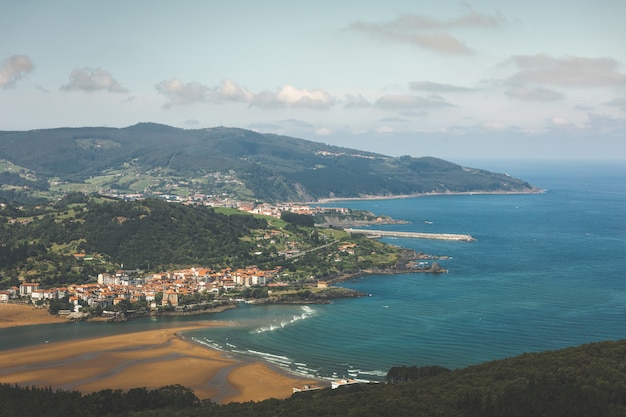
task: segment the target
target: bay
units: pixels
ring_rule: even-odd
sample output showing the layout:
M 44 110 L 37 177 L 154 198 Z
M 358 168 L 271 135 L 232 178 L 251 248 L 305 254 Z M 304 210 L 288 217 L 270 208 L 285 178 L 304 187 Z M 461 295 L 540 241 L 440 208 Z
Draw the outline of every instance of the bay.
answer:
M 187 332 L 186 337 L 237 356 L 263 359 L 300 374 L 330 379 L 343 376 L 380 381 L 392 365 L 436 365 L 455 368 L 529 352 L 557 349 L 589 342 L 626 337 L 626 165 L 622 162 L 611 163 L 534 161 L 485 161 L 469 164 L 520 177 L 546 190 L 543 194 L 517 195 L 447 195 L 397 199 L 336 202 L 330 205 L 361 209 L 409 221 L 409 224 L 376 226 L 388 230 L 472 234 L 476 242 L 458 242 L 384 238 L 385 242 L 436 255 L 449 255 L 451 259 L 440 262 L 450 273 L 442 275 L 415 274 L 367 276 L 341 285 L 369 293 L 366 298 L 338 300 L 329 305 L 291 306 L 243 306 L 217 315 L 137 321 L 113 325 L 98 323 L 40 326 L 0 330 L 0 349 L 45 342 L 174 325 L 197 319 L 226 321 L 232 326 Z

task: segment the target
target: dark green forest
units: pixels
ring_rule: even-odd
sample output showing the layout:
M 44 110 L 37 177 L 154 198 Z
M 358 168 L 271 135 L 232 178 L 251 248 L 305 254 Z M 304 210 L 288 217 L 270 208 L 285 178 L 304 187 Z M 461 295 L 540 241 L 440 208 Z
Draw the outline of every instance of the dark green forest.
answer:
M 220 405 L 207 401 L 199 401 L 191 390 L 178 386 L 165 387 L 159 390 L 134 389 L 129 391 L 109 390 L 84 395 L 77 392 L 54 391 L 48 388 L 19 387 L 14 385 L 0 384 L 0 417 L 28 415 L 33 416 L 58 416 L 79 415 L 88 417 L 103 416 L 224 417 L 303 416 L 319 417 L 324 416 L 395 417 L 399 416 L 458 417 L 615 417 L 626 416 L 626 340 L 593 343 L 556 351 L 524 354 L 516 357 L 453 370 L 436 367 L 417 368 L 408 366 L 390 369 L 387 379 L 390 383 L 352 385 L 333 390 L 329 389 L 295 394 L 285 400 L 270 399 L 266 401 Z

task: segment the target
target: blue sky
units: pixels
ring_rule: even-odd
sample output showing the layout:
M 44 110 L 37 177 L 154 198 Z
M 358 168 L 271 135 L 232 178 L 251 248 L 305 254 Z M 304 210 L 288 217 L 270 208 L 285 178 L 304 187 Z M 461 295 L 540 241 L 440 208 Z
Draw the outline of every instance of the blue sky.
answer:
M 0 130 L 25 130 L 59 127 L 102 126 L 123 127 L 146 121 L 193 129 L 223 125 L 286 135 L 391 155 L 434 156 L 452 160 L 479 158 L 543 158 L 626 159 L 626 1 L 618 0 L 439 1 L 403 0 L 371 1 L 193 1 L 87 0 L 25 1 L 3 0 L 0 18 Z

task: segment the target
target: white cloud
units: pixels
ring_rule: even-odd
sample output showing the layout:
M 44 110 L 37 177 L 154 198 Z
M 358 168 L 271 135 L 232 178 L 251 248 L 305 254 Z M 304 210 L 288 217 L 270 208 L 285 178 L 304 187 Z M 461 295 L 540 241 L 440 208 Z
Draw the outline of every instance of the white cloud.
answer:
M 217 103 L 228 102 L 235 102 L 246 103 L 252 106 L 268 109 L 286 107 L 316 109 L 328 109 L 335 103 L 335 99 L 327 92 L 319 89 L 310 90 L 297 88 L 290 85 L 283 86 L 275 93 L 267 90 L 257 93 L 252 92 L 234 81 L 227 79 L 223 80 L 218 86 L 210 87 L 196 82 L 184 83 L 179 79 L 164 80 L 155 86 L 157 91 L 167 96 L 169 100 L 165 107 L 170 107 L 176 105 L 186 105 L 194 103 L 211 102 Z
M 12 55 L 4 60 L 0 69 L 0 85 L 4 88 L 11 87 L 25 75 L 33 70 L 34 66 L 30 58 L 25 55 Z
M 371 23 L 358 21 L 351 24 L 348 29 L 363 32 L 380 39 L 409 43 L 427 49 L 437 52 L 451 54 L 467 54 L 473 51 L 460 40 L 445 31 L 461 28 L 496 28 L 504 22 L 504 18 L 500 15 L 493 16 L 477 13 L 468 7 L 468 12 L 455 18 L 447 20 L 438 20 L 424 15 L 406 14 L 391 21 L 380 23 Z
M 251 102 L 253 98 L 253 94 L 243 87 L 231 80 L 226 79 L 222 81 L 215 94 L 216 94 L 217 98 L 228 101 L 243 102 Z
M 531 101 L 548 102 L 561 100 L 565 97 L 556 90 L 540 87 L 529 88 L 527 87 L 515 87 L 508 89 L 505 93 L 508 97 L 524 101 Z
M 445 107 L 449 107 L 453 106 L 442 97 L 437 95 L 432 95 L 425 97 L 400 94 L 389 94 L 381 97 L 377 100 L 376 105 L 381 108 L 393 110 L 404 109 L 428 109 Z
M 199 102 L 205 102 L 209 100 L 210 89 L 208 87 L 196 82 L 184 83 L 180 80 L 176 79 L 172 79 L 163 81 L 154 86 L 158 92 L 166 96 L 168 100 L 164 107 L 169 108 L 174 105 L 187 105 Z
M 530 83 L 535 84 L 565 86 L 600 87 L 626 86 L 626 73 L 619 72 L 619 62 L 611 58 L 592 58 L 568 56 L 559 58 L 544 54 L 524 55 L 513 56 L 509 61 L 520 70 L 507 80 L 509 84 L 516 85 Z
M 69 83 L 60 88 L 65 91 L 85 91 L 89 92 L 98 91 L 107 91 L 117 93 L 125 93 L 129 91 L 118 83 L 109 72 L 99 68 L 84 68 L 71 71 L 69 78 Z
M 251 105 L 263 108 L 292 107 L 297 108 L 320 109 L 327 109 L 334 105 L 335 100 L 328 92 L 318 89 L 313 90 L 303 89 L 299 89 L 290 85 L 284 85 L 276 94 L 269 91 L 265 91 L 253 95 L 250 102 Z
M 318 109 L 327 109 L 334 103 L 334 99 L 326 92 L 318 89 L 314 90 L 298 89 L 289 85 L 284 85 L 276 95 L 278 100 L 289 106 Z

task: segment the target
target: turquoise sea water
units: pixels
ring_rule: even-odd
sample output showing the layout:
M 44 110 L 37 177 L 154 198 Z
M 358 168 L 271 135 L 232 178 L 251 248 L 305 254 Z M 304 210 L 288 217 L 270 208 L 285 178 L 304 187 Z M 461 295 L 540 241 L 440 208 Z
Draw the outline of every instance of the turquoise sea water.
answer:
M 503 164 L 492 162 L 493 166 L 474 165 L 521 177 L 548 191 L 542 194 L 526 195 L 458 195 L 386 200 L 340 202 L 333 205 L 367 210 L 410 221 L 410 224 L 382 226 L 392 230 L 472 234 L 476 242 L 456 242 L 385 238 L 386 242 L 433 254 L 451 256 L 450 260 L 439 262 L 451 272 L 444 275 L 412 274 L 389 276 L 370 276 L 342 284 L 372 295 L 357 299 L 338 300 L 330 305 L 292 306 L 246 306 L 202 319 L 230 321 L 233 327 L 187 332 L 186 337 L 236 355 L 264 359 L 299 373 L 324 378 L 348 376 L 372 380 L 382 379 L 389 368 L 395 365 L 437 365 L 455 368 L 528 352 L 556 349 L 595 341 L 626 338 L 626 164 L 521 163 Z M 120 324 L 83 323 L 72 325 L 35 326 L 0 331 L 0 349 L 60 340 L 175 325 L 195 318 L 144 320 Z

